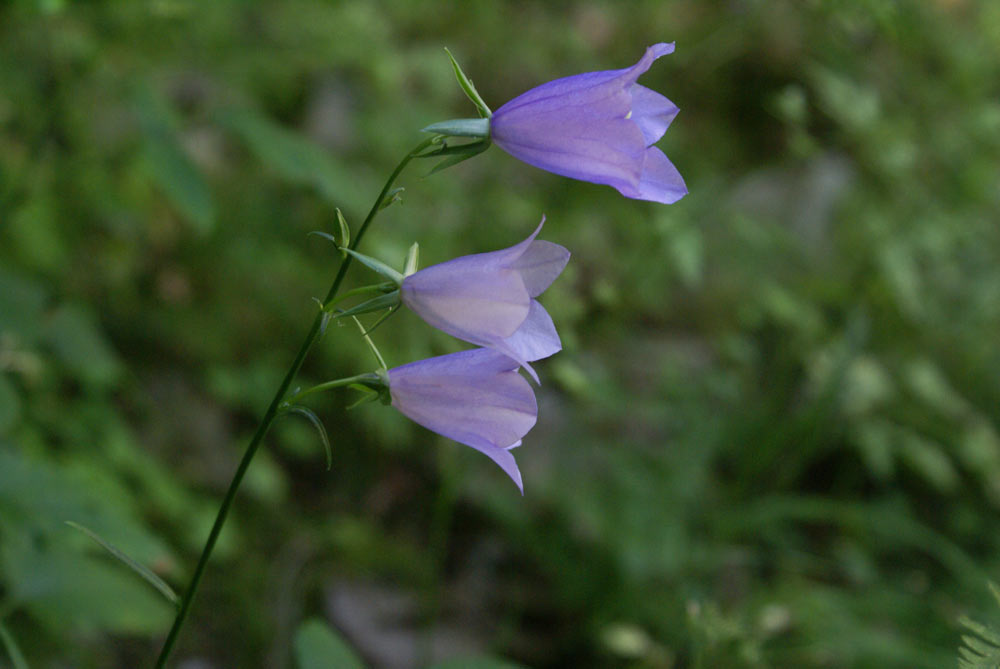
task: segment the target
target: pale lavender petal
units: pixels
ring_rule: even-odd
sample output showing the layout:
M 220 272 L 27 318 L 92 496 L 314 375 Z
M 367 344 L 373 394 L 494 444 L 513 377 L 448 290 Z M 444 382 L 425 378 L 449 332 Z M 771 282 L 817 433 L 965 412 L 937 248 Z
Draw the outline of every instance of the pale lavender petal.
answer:
M 661 138 L 679 109 L 665 97 L 635 83 L 639 76 L 648 70 L 657 58 L 673 52 L 673 43 L 659 43 L 648 48 L 641 59 L 632 67 L 620 70 L 586 73 L 549 82 L 529 91 L 500 107 L 490 120 L 491 138 L 502 149 L 522 161 L 542 169 L 571 178 L 612 186 L 628 197 L 665 201 L 668 192 L 677 193 L 665 178 L 662 161 L 648 158 L 646 148 Z
M 415 378 L 428 379 L 438 376 L 442 377 L 463 376 L 486 376 L 516 370 L 518 365 L 507 356 L 487 349 L 471 349 L 409 363 L 389 370 L 390 378 L 394 377 L 401 382 Z
M 537 417 L 537 405 L 530 384 L 515 371 L 517 363 L 498 353 L 487 349 L 476 349 L 411 363 L 388 371 L 389 387 L 392 405 L 413 421 L 444 436 L 477 449 L 490 457 L 521 487 L 521 478 L 515 462 L 506 449 L 520 442 L 522 438 L 535 424 Z
M 521 445 L 519 440 L 515 445 L 509 446 L 505 448 L 487 447 L 481 447 L 469 444 L 474 448 L 489 457 L 502 468 L 505 473 L 513 480 L 523 496 L 524 492 L 521 474 L 514 458 L 509 449 L 513 448 L 517 445 Z
M 632 98 L 632 113 L 631 120 L 639 126 L 645 138 L 647 146 L 653 144 L 661 138 L 679 111 L 678 107 L 664 96 L 637 84 L 631 88 Z
M 529 315 L 522 325 L 512 336 L 505 339 L 503 343 L 505 349 L 510 351 L 516 355 L 519 360 L 533 361 L 549 357 L 561 350 L 561 341 L 549 314 L 539 302 L 533 300 Z
M 622 118 L 594 121 L 570 118 L 539 124 L 527 124 L 503 140 L 496 139 L 495 143 L 512 156 L 541 169 L 575 179 L 626 188 L 637 186 L 641 170 L 641 156 L 647 144 L 638 125 Z
M 514 333 L 528 315 L 531 299 L 518 272 L 509 268 L 486 272 L 472 261 L 476 256 L 469 256 L 426 268 L 405 278 L 400 289 L 401 301 L 430 325 L 459 338 L 509 336 Z
M 546 241 L 538 240 L 533 242 L 517 260 L 509 266 L 518 271 L 530 296 L 537 297 L 556 279 L 563 270 L 568 262 L 570 255 L 569 251 L 560 245 Z
M 648 48 L 639 62 L 629 68 L 585 73 L 557 79 L 538 86 L 511 100 L 497 110 L 492 119 L 529 104 L 533 106 L 550 99 L 560 99 L 570 104 L 581 104 L 587 102 L 579 93 L 584 92 L 584 96 L 600 99 L 609 93 L 600 89 L 610 84 L 624 88 L 633 82 L 643 73 L 648 70 L 654 61 L 660 57 L 673 52 L 675 43 L 659 43 Z
M 653 201 L 669 204 L 673 203 L 685 196 L 688 191 L 683 179 L 675 167 L 663 153 L 657 147 L 649 147 L 647 150 L 640 183 L 638 189 L 618 189 L 622 194 L 631 198 Z
M 507 268 L 511 267 L 528 249 L 532 244 L 542 229 L 546 219 L 545 215 L 543 215 L 538 226 L 526 239 L 509 248 L 487 254 L 479 254 L 480 256 L 485 255 L 491 255 L 496 257 L 497 265 Z

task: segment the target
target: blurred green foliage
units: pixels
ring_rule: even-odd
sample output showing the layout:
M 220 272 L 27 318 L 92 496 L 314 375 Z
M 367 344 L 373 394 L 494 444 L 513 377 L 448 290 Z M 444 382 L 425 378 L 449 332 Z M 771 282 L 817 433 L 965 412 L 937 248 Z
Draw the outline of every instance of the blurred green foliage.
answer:
M 692 194 L 670 208 L 623 199 L 610 188 L 565 180 L 519 163 L 496 149 L 429 179 L 423 163 L 404 173 L 402 202 L 386 210 L 361 250 L 400 264 L 411 242 L 420 241 L 423 264 L 511 245 L 548 215 L 544 236 L 571 248 L 572 264 L 543 298 L 564 339 L 565 352 L 541 364 L 540 421 L 520 452 L 525 498 L 487 460 L 371 404 L 346 413 L 347 393 L 316 399 L 335 449 L 331 473 L 311 425 L 295 418 L 278 423 L 252 468 L 182 637 L 176 658 L 205 658 L 216 666 L 307 666 L 307 646 L 349 648 L 326 629 L 298 625 L 316 615 L 334 621 L 358 654 L 378 665 L 391 638 L 426 660 L 492 654 L 537 667 L 761 667 L 954 666 L 964 613 L 977 620 L 992 606 L 986 584 L 1000 569 L 1000 230 L 1000 5 L 990 0 L 854 1 L 751 0 L 598 2 L 147 1 L 134 3 L 9 0 L 0 4 L 0 629 L 34 666 L 127 667 L 148 665 L 170 623 L 170 604 L 65 520 L 88 527 L 180 589 L 184 586 L 242 448 L 288 364 L 336 267 L 337 252 L 309 230 L 336 230 L 335 206 L 356 226 L 386 175 L 429 123 L 475 114 L 457 85 L 443 48 L 449 46 L 491 107 L 556 76 L 631 65 L 649 43 L 677 40 L 677 51 L 642 77 L 683 109 L 661 144 L 686 178 Z M 355 328 L 331 327 L 303 369 L 302 386 L 375 367 Z M 458 349 L 458 344 L 402 312 L 373 334 L 391 366 Z M 404 598 L 388 620 L 372 611 L 373 594 Z

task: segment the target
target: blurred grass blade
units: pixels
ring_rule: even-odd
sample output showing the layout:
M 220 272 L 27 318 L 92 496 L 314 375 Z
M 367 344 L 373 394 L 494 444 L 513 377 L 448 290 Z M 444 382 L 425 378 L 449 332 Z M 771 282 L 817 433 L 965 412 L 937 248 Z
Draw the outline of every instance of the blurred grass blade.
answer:
M 286 411 L 290 413 L 295 413 L 303 416 L 311 422 L 319 434 L 325 450 L 328 471 L 332 469 L 332 449 L 326 429 L 322 422 L 314 412 L 306 407 L 299 405 L 288 406 Z
M 287 181 L 316 189 L 328 202 L 346 207 L 350 210 L 360 210 L 367 206 L 366 183 L 356 169 L 351 169 L 334 159 L 306 136 L 282 126 L 263 116 L 244 110 L 232 110 L 220 116 L 220 122 L 235 133 L 258 159 Z
M 2 622 L 0 622 L 0 639 L 12 663 L 14 669 L 29 669 L 29 666 L 13 637 Z
M 216 212 L 211 190 L 201 172 L 189 157 L 177 135 L 173 111 L 151 88 L 143 87 L 136 94 L 136 104 L 139 118 L 145 137 L 145 154 L 152 176 L 166 197 L 199 234 L 206 235 L 212 232 L 215 226 Z
M 296 632 L 294 642 L 297 669 L 326 669 L 330 667 L 341 669 L 363 669 L 364 665 L 352 648 L 322 620 L 312 619 L 302 624 Z
M 167 583 L 145 566 L 134 560 L 112 544 L 108 542 L 88 528 L 72 521 L 64 521 L 67 525 L 82 532 L 100 545 L 112 555 L 131 569 L 155 588 L 174 606 L 178 606 L 180 601 L 179 597 Z

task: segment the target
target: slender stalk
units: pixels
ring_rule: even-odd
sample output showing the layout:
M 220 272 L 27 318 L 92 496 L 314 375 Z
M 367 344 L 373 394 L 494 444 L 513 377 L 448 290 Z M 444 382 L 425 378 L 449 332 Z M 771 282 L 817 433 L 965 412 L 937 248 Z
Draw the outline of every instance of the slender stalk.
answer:
M 378 376 L 373 373 L 367 373 L 349 377 L 328 381 L 298 392 L 285 400 L 289 404 L 295 404 L 310 395 L 329 390 L 350 385 L 356 383 L 372 382 L 378 380 Z
M 173 625 L 166 638 L 155 666 L 159 669 L 164 667 L 188 615 L 195 595 L 210 557 L 218 540 L 239 487 L 264 437 L 278 414 L 287 392 L 304 361 L 311 347 L 320 334 L 324 314 L 319 310 L 292 364 L 278 388 L 256 431 L 252 437 L 235 473 L 221 505 L 189 584 L 182 597 Z M 358 246 L 366 231 L 382 207 L 386 196 L 399 175 L 410 161 L 436 141 L 437 137 L 430 137 L 419 144 L 404 157 L 389 177 L 349 247 L 352 251 Z M 336 296 L 353 259 L 348 253 L 342 260 L 337 273 L 323 303 L 328 303 Z

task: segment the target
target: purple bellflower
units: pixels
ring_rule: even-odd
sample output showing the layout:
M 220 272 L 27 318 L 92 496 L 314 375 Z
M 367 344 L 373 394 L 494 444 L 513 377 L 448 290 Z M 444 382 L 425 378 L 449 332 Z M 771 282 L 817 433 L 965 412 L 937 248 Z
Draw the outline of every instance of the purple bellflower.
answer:
M 414 362 L 387 371 L 391 405 L 415 422 L 444 436 L 472 447 L 487 455 L 503 469 L 523 493 L 522 477 L 510 449 L 520 446 L 523 436 L 536 424 L 537 406 L 532 386 L 517 372 L 518 362 L 494 350 L 479 348 Z
M 429 324 L 462 340 L 499 351 L 525 367 L 537 382 L 537 375 L 528 363 L 552 355 L 561 349 L 561 343 L 550 316 L 536 299 L 561 273 L 569 258 L 568 250 L 557 244 L 536 239 L 545 219 L 527 239 L 507 249 L 461 257 L 417 271 L 403 279 L 400 290 L 401 301 Z
M 668 98 L 636 83 L 638 77 L 649 69 L 655 60 L 674 51 L 674 43 L 659 43 L 648 48 L 636 64 L 626 69 L 585 73 L 555 80 L 539 86 L 504 104 L 490 117 L 490 138 L 501 148 L 518 159 L 545 170 L 575 179 L 612 186 L 626 197 L 671 204 L 688 193 L 683 178 L 662 151 L 652 145 L 661 138 L 679 110 Z

